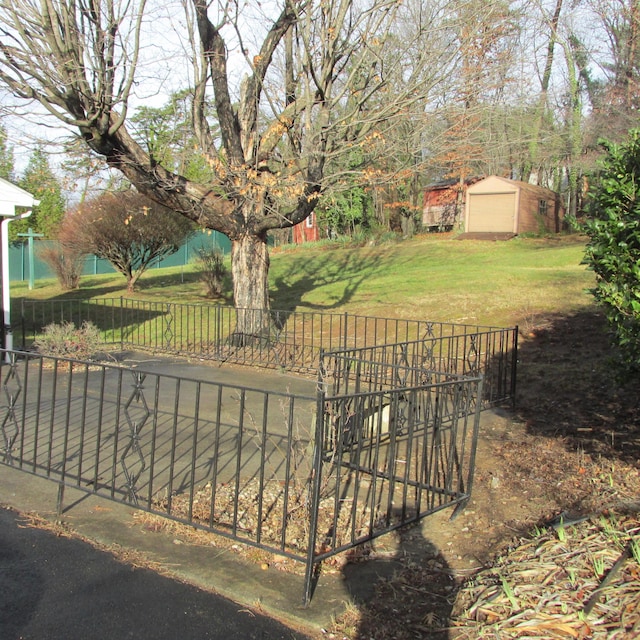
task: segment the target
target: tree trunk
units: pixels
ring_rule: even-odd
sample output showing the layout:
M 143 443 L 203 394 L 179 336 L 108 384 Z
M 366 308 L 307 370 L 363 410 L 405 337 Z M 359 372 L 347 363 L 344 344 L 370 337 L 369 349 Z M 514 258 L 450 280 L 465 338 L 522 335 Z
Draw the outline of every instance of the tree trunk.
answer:
M 138 271 L 134 273 L 133 272 L 127 275 L 127 293 L 134 293 L 137 282 L 142 274 L 142 272 Z
M 268 282 L 269 258 L 266 237 L 262 237 L 246 232 L 243 236 L 232 240 L 232 268 L 234 303 L 236 308 L 237 320 L 235 343 L 239 345 L 244 344 L 254 339 L 268 337 L 269 327 L 269 293 Z
M 521 178 L 524 182 L 530 182 L 533 176 L 537 171 L 537 176 L 535 184 L 541 184 L 540 180 L 539 163 L 539 149 L 541 142 L 540 137 L 547 106 L 548 94 L 554 57 L 554 52 L 558 36 L 558 26 L 562 9 L 563 0 L 556 0 L 556 4 L 554 13 L 549 24 L 550 28 L 550 33 L 543 75 L 541 83 L 541 92 L 538 98 L 538 102 L 535 108 L 534 117 L 534 126 L 529 147 L 529 157 Z
M 413 238 L 415 230 L 415 226 L 414 211 L 410 209 L 410 210 L 401 213 L 401 226 L 403 238 Z

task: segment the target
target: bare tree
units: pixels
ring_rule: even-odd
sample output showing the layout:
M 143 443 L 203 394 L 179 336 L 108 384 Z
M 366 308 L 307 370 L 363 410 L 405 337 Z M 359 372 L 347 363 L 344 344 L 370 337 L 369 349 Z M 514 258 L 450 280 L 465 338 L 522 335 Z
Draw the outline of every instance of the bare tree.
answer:
M 87 254 L 77 243 L 70 243 L 63 246 L 59 241 L 53 241 L 46 244 L 40 244 L 37 255 L 42 260 L 50 267 L 55 274 L 61 288 L 66 291 L 74 290 L 79 288 L 82 272 Z
M 473 175 L 482 174 L 489 161 L 488 153 L 496 147 L 496 137 L 488 135 L 492 128 L 493 114 L 501 108 L 509 93 L 509 87 L 513 82 L 511 75 L 516 67 L 514 51 L 516 47 L 520 30 L 520 12 L 507 0 L 469 0 L 454 4 L 450 23 L 451 37 L 455 40 L 458 53 L 446 100 L 440 110 L 442 130 L 432 144 L 434 155 L 433 164 L 440 167 L 442 177 L 457 178 L 461 195 L 466 179 Z
M 137 72 L 153 0 L 122 3 L 117 0 L 0 0 L 0 82 L 20 99 L 40 104 L 48 113 L 77 131 L 86 144 L 126 177 L 141 192 L 202 226 L 220 231 L 232 240 L 232 267 L 235 307 L 269 310 L 267 234 L 270 230 L 289 227 L 307 218 L 331 180 L 338 181 L 338 158 L 352 149 L 365 148 L 367 163 L 382 152 L 385 133 L 410 105 L 420 100 L 432 85 L 439 66 L 425 48 L 415 57 L 415 44 L 432 25 L 422 24 L 400 37 L 394 25 L 402 16 L 404 5 L 392 0 L 273 0 L 261 14 L 260 4 L 184 0 L 185 27 L 180 44 L 188 50 L 192 77 L 184 82 L 192 87 L 192 122 L 194 137 L 212 169 L 213 178 L 205 183 L 189 180 L 137 142 L 129 125 L 129 112 L 139 78 Z M 259 333 L 265 328 L 266 314 L 238 314 L 238 333 Z M 403 85 L 389 92 L 391 77 L 403 77 Z M 213 106 L 215 127 L 208 116 Z M 392 43 L 394 56 L 385 56 Z
M 605 74 L 594 74 L 594 79 L 590 78 L 589 95 L 593 108 L 590 124 L 592 144 L 596 143 L 599 136 L 618 142 L 626 140 L 628 131 L 637 126 L 640 103 L 640 4 L 635 0 L 588 0 L 587 5 L 591 11 L 593 25 L 601 31 L 599 51 L 586 61 L 583 73 L 587 73 L 587 62 L 594 64 Z
M 534 110 L 533 128 L 529 145 L 529 157 L 524 168 L 522 179 L 528 182 L 534 173 L 536 183 L 540 183 L 539 151 L 541 144 L 541 132 L 543 128 L 543 123 L 548 116 L 549 107 L 548 97 L 551 81 L 558 31 L 558 27 L 563 4 L 563 0 L 555 0 L 555 6 L 552 14 L 547 16 L 544 8 L 540 5 L 540 11 L 544 16 L 543 21 L 548 24 L 549 35 L 544 58 L 544 65 L 540 81 L 541 85 L 539 95 Z

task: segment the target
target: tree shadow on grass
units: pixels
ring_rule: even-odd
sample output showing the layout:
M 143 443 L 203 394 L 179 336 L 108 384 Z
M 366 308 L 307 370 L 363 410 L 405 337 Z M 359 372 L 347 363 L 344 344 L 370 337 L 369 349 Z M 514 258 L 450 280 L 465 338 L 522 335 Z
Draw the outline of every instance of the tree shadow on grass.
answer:
M 127 292 L 126 279 L 123 275 L 117 272 L 98 275 L 82 275 L 78 288 L 59 292 L 53 299 L 58 300 L 76 300 L 115 297 L 135 298 L 137 294 L 147 291 L 158 290 L 162 292 L 169 288 L 174 288 L 178 291 L 185 286 L 197 285 L 201 283 L 201 272 L 193 270 L 167 272 L 163 267 L 159 270 L 151 268 L 144 272 L 137 282 L 133 293 Z M 25 299 L 31 299 L 35 297 L 28 290 L 21 295 L 13 295 L 12 300 L 17 303 Z M 231 293 L 231 278 L 229 275 L 225 282 L 225 288 Z M 209 300 L 204 294 L 205 288 L 202 284 L 203 301 Z M 164 297 L 162 301 L 167 301 Z
M 78 329 L 86 322 L 90 322 L 101 332 L 106 343 L 115 344 L 128 341 L 129 337 L 139 337 L 142 327 L 146 327 L 149 332 L 152 327 L 157 328 L 157 321 L 165 315 L 161 306 L 146 305 L 130 307 L 112 306 L 107 301 L 87 299 L 58 299 L 52 300 L 26 300 L 12 312 L 12 324 L 15 346 L 22 349 L 30 349 L 36 339 L 48 325 L 54 324 L 71 323 Z
M 640 457 L 640 389 L 637 380 L 620 382 L 612 365 L 613 353 L 609 340 L 606 319 L 595 309 L 582 311 L 569 315 L 557 315 L 532 321 L 522 333 L 518 355 L 516 416 L 525 423 L 528 433 L 564 439 L 571 448 L 579 448 L 588 453 L 635 463 Z
M 321 254 L 314 254 L 310 257 L 308 253 L 301 252 L 295 259 L 289 260 L 287 270 L 274 275 L 271 282 L 271 291 L 272 305 L 274 309 L 305 309 L 323 311 L 341 308 L 353 301 L 360 288 L 370 276 L 382 274 L 388 266 L 383 253 L 377 247 L 370 250 L 359 248 L 349 251 L 336 251 L 328 248 Z M 308 293 L 320 289 L 324 289 L 322 296 L 327 302 L 321 304 L 303 300 Z

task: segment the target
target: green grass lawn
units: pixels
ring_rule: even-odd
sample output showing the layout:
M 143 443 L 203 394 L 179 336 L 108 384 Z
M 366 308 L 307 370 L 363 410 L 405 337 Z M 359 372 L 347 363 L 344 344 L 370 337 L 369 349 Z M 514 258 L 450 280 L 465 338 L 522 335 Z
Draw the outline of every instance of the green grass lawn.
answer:
M 586 291 L 593 283 L 593 274 L 580 264 L 584 249 L 584 237 L 564 236 L 540 239 L 518 238 L 505 242 L 458 240 L 452 235 L 432 234 L 400 242 L 369 246 L 320 243 L 273 250 L 271 257 L 270 281 L 273 308 L 304 311 L 348 312 L 356 314 L 492 325 L 526 324 L 536 317 L 571 312 L 593 305 L 593 297 Z M 192 303 L 213 302 L 206 299 L 194 265 L 181 268 L 153 269 L 144 274 L 133 297 L 138 299 Z M 11 292 L 14 306 L 22 299 L 78 299 L 127 296 L 124 278 L 118 274 L 83 277 L 80 290 L 62 293 L 55 280 L 37 281 L 31 292 L 24 283 L 12 283 Z M 229 295 L 225 300 L 215 302 L 230 303 Z

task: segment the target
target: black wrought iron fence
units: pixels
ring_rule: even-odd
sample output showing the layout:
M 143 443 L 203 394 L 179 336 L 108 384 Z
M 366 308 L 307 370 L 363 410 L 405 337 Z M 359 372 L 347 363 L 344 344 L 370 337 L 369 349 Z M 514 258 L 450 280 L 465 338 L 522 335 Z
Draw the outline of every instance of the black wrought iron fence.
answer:
M 114 500 L 127 500 L 141 509 L 301 562 L 305 572 L 304 601 L 309 601 L 318 564 L 329 557 L 445 507 L 464 504 L 470 496 L 480 408 L 481 378 L 432 373 L 429 381 L 392 384 L 383 389 L 364 388 L 357 393 L 336 393 L 324 378 L 307 382 L 310 392 L 288 393 L 255 389 L 159 373 L 140 366 L 128 368 L 49 357 L 27 352 L 4 352 L 0 364 L 3 393 L 0 402 L 1 462 L 76 489 Z
M 392 387 L 423 384 L 442 374 L 453 376 L 484 376 L 482 403 L 485 407 L 514 397 L 517 350 L 510 330 L 487 329 L 473 334 L 445 335 L 434 336 L 431 332 L 419 339 L 387 344 L 339 350 L 321 354 L 320 362 L 320 374 L 330 382 L 333 393 L 358 393 Z
M 258 334 L 239 333 L 236 308 L 222 306 L 141 301 L 121 298 L 85 301 L 22 301 L 20 318 L 13 321 L 20 329 L 14 343 L 28 349 L 45 325 L 54 322 L 72 322 L 79 326 L 85 320 L 92 321 L 102 332 L 105 342 L 129 348 L 196 356 L 220 361 L 285 369 L 315 375 L 322 353 L 351 349 L 359 360 L 379 360 L 381 350 L 397 348 L 391 345 L 411 345 L 411 357 L 430 362 L 432 370 L 458 374 L 482 374 L 485 379 L 483 397 L 484 405 L 515 400 L 517 350 L 517 328 L 503 328 L 355 315 L 269 310 L 269 321 L 264 323 L 252 317 L 266 313 L 261 310 L 240 310 L 246 326 L 264 325 L 268 328 Z

